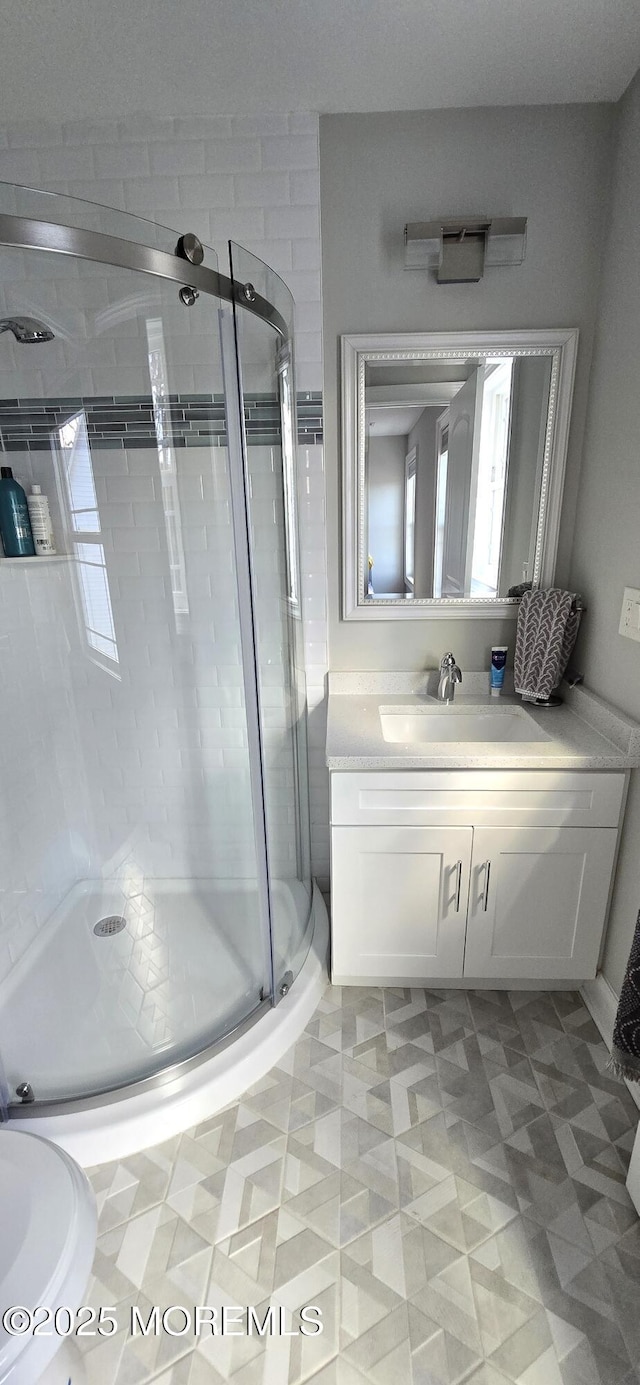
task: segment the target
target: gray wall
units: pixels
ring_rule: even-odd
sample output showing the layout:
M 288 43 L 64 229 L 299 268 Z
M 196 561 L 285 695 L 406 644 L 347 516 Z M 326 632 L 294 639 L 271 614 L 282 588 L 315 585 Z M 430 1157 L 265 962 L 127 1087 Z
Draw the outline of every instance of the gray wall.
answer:
M 405 457 L 408 449 L 406 436 L 370 437 L 368 448 L 368 550 L 374 561 L 372 577 L 375 590 L 379 593 L 404 593 L 404 505 Z
M 321 117 L 320 128 L 323 268 L 330 665 L 335 669 L 415 669 L 435 665 L 444 648 L 452 647 L 464 669 L 488 668 L 490 645 L 515 641 L 512 621 L 341 622 L 340 617 L 338 350 L 340 333 L 578 326 L 581 336 L 558 573 L 559 582 L 566 582 L 574 519 L 600 262 L 601 236 L 607 213 L 614 107 L 593 105 L 459 110 Z M 527 255 L 521 268 L 489 271 L 478 285 L 438 286 L 429 273 L 403 271 L 403 224 L 408 220 L 467 211 L 529 217 Z
M 572 587 L 583 592 L 587 610 L 573 662 L 584 671 L 589 686 L 634 717 L 640 719 L 640 644 L 619 636 L 618 629 L 624 585 L 640 587 L 640 391 L 637 385 L 640 355 L 640 73 L 619 105 L 619 122 L 609 220 L 609 234 L 604 249 L 602 281 L 570 582 Z M 603 966 L 605 976 L 617 993 L 620 988 L 640 901 L 640 771 L 632 778 Z

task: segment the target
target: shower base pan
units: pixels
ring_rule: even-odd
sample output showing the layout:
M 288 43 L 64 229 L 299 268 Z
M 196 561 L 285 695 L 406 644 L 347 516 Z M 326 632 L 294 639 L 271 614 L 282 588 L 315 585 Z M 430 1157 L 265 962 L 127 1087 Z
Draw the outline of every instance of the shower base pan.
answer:
M 29 1083 L 37 1099 L 33 1105 L 10 1106 L 10 1121 L 58 1143 L 84 1166 L 137 1152 L 196 1124 L 234 1100 L 281 1058 L 312 1016 L 327 980 L 328 926 L 323 898 L 314 886 L 307 958 L 288 994 L 275 1008 L 260 1000 L 258 964 L 255 892 L 240 882 L 145 880 L 143 891 L 128 897 L 119 889 L 88 880 L 75 887 L 15 969 L 0 993 L 0 1045 L 11 1094 L 19 1083 Z M 275 882 L 277 977 L 291 954 L 299 905 L 296 882 Z M 166 1053 L 162 1070 L 150 1077 Z M 211 1034 L 214 1015 L 218 1037 Z

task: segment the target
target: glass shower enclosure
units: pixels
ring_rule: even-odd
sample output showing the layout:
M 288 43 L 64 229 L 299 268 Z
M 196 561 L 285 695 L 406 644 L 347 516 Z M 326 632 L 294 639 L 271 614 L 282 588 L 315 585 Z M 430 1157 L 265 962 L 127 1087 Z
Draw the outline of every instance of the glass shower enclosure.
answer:
M 271 269 L 232 244 L 229 274 L 220 273 L 215 253 L 195 240 L 117 211 L 4 184 L 0 189 L 0 437 L 2 460 L 27 491 L 36 482 L 49 498 L 57 544 L 55 557 L 0 558 L 0 678 L 4 732 L 0 745 L 0 1057 L 11 1109 L 63 1109 L 174 1075 L 238 1034 L 287 993 L 306 956 L 312 932 L 305 698 L 297 521 L 296 426 L 292 296 Z

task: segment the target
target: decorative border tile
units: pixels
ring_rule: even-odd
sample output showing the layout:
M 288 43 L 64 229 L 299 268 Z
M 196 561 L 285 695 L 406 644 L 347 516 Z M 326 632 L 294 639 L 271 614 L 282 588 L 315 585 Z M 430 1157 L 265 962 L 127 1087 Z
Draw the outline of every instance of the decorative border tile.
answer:
M 226 447 L 227 443 L 224 394 L 169 394 L 159 406 L 161 439 L 151 396 L 112 396 L 0 399 L 0 438 L 6 452 L 50 450 L 51 434 L 79 410 L 85 412 L 89 441 L 93 447 L 121 449 L 155 447 L 160 440 L 175 447 L 206 446 Z M 249 445 L 272 445 L 280 440 L 280 412 L 277 397 L 271 393 L 245 394 L 245 428 Z M 305 445 L 322 443 L 323 433 L 322 393 L 300 392 L 297 397 L 298 442 Z

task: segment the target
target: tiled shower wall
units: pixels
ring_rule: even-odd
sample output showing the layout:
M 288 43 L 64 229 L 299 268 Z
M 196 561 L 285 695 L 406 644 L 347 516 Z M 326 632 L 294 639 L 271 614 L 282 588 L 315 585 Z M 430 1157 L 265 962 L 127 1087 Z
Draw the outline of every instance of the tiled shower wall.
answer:
M 74 552 L 86 555 L 56 509 L 56 539 L 69 558 L 0 561 L 1 680 L 3 713 L 11 732 L 0 741 L 0 878 L 2 882 L 0 983 L 8 976 L 64 896 L 80 879 L 104 880 L 136 895 L 144 877 L 250 883 L 255 880 L 254 838 L 226 446 L 192 446 L 174 450 L 176 490 L 167 501 L 156 447 L 93 446 L 90 465 L 98 504 L 100 553 L 104 553 L 115 642 L 108 658 L 91 648 Z M 272 447 L 252 444 L 249 449 L 263 723 L 268 835 L 273 876 L 295 883 L 298 872 L 294 772 L 287 684 L 287 621 L 281 596 L 286 578 L 281 485 Z M 61 462 L 50 444 L 4 454 L 26 487 L 36 479 L 54 496 Z M 167 508 L 179 522 L 182 562 L 177 603 L 172 592 L 167 535 Z M 276 904 L 276 932 L 283 926 Z
M 75 608 L 68 564 L 0 563 L 0 689 L 3 731 L 0 741 L 0 878 L 1 882 L 0 983 L 7 977 L 75 882 L 91 873 L 90 857 L 80 830 L 90 819 L 90 802 L 84 769 L 81 726 L 74 712 L 73 681 L 77 650 Z
M 67 122 L 56 125 L 22 122 L 0 130 L 0 178 L 78 196 L 151 218 L 179 231 L 192 230 L 219 251 L 221 269 L 225 270 L 225 240 L 232 237 L 269 263 L 286 280 L 296 299 L 297 391 L 318 393 L 321 389 L 319 186 L 316 118 L 305 114 L 192 121 Z M 323 885 L 328 879 L 328 796 L 324 757 L 324 680 L 327 667 L 323 449 L 314 443 L 300 448 L 302 490 L 301 531 L 304 626 L 310 725 L 312 847 L 314 872 Z M 210 384 L 205 342 L 194 335 L 174 344 L 180 390 L 206 391 Z M 137 393 L 127 342 L 114 336 L 113 353 L 107 362 L 108 392 Z M 84 365 L 83 393 L 98 395 L 107 389 L 98 358 Z M 24 397 L 26 360 L 21 353 L 16 357 L 18 373 L 1 393 Z M 224 725 L 219 726 L 217 750 L 224 755 Z M 229 727 L 227 752 L 234 750 L 234 728 Z M 86 282 L 77 287 L 79 305 L 84 302 Z M 37 313 L 37 297 L 22 310 Z M 42 390 L 29 386 L 27 394 L 41 398 Z M 29 374 L 37 368 L 35 355 L 29 361 Z M 138 800 L 132 784 L 132 811 Z M 47 688 L 44 682 L 40 693 L 46 702 Z

